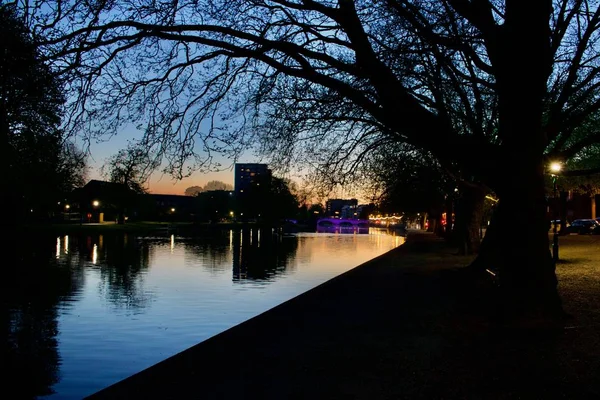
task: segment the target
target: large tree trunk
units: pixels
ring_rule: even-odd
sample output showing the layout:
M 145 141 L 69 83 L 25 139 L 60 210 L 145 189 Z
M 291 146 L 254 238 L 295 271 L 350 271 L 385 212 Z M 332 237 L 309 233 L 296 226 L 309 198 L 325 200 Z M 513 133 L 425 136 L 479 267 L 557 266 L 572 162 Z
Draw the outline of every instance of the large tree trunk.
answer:
M 479 253 L 481 240 L 480 231 L 483 214 L 483 207 L 485 195 L 483 188 L 470 184 L 465 184 L 461 186 L 460 197 L 456 206 L 456 219 L 453 236 L 454 242 L 458 248 L 459 254 L 466 255 Z
M 486 270 L 496 276 L 503 302 L 504 310 L 508 315 L 547 318 L 561 317 L 563 313 L 557 290 L 557 282 L 554 264 L 551 257 L 543 196 L 543 182 L 535 189 L 533 184 L 528 191 L 526 185 L 520 185 L 519 191 L 510 191 L 502 197 L 491 220 L 480 248 L 480 253 L 467 270 L 476 273 Z M 528 224 L 519 224 L 519 231 L 514 230 L 515 221 L 526 220 Z
M 513 190 L 503 191 L 494 220 L 493 232 L 486 249 L 490 253 L 486 255 L 488 268 L 497 270 L 505 309 L 510 315 L 517 316 L 522 313 L 529 318 L 534 317 L 546 318 L 560 315 L 562 311 L 560 299 L 558 295 L 555 268 L 549 248 L 548 228 L 546 219 L 543 178 L 541 173 L 522 178 Z M 526 221 L 526 223 L 520 223 L 518 232 L 514 229 L 516 221 Z
M 562 316 L 561 302 L 558 295 L 555 268 L 550 252 L 549 243 L 544 178 L 544 151 L 548 142 L 542 127 L 543 103 L 547 90 L 547 80 L 552 68 L 549 20 L 553 3 L 548 0 L 535 2 L 517 2 L 507 3 L 505 22 L 488 43 L 489 54 L 495 71 L 499 111 L 499 137 L 501 141 L 501 152 L 495 162 L 494 189 L 499 198 L 494 225 L 495 232 L 489 246 L 492 255 L 486 257 L 490 267 L 497 269 L 502 297 L 502 309 L 507 317 L 532 322 L 539 318 L 544 319 Z M 514 230 L 517 223 L 520 230 Z
M 555 273 L 555 265 L 551 257 L 545 208 L 543 181 L 536 185 L 532 180 L 528 186 L 524 181 L 518 187 L 503 194 L 493 215 L 480 248 L 480 253 L 466 270 L 476 275 L 484 271 L 494 275 L 499 287 L 499 293 L 501 297 L 502 310 L 507 318 L 524 318 L 533 323 L 542 320 L 561 320 L 563 316 L 561 301 L 557 291 L 557 281 Z M 518 232 L 514 229 L 516 221 L 527 221 L 527 224 L 519 224 Z
M 496 262 L 498 255 L 496 251 L 502 247 L 497 243 L 498 231 L 496 227 L 497 223 L 497 213 L 495 208 L 490 220 L 490 222 L 486 229 L 486 233 L 481 242 L 478 255 L 472 263 L 468 266 L 466 270 L 475 274 L 479 272 L 487 271 L 492 274 L 496 274 L 499 267 L 498 263 Z

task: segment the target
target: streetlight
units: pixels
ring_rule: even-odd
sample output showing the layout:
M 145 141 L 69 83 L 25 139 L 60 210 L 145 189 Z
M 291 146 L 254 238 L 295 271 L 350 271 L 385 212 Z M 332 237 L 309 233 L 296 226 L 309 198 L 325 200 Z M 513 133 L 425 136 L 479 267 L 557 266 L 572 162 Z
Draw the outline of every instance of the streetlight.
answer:
M 93 200 L 92 202 L 93 208 L 93 212 L 96 213 L 100 204 L 101 203 L 97 200 Z M 91 212 L 87 214 L 88 219 L 88 223 L 92 221 L 92 214 Z M 98 222 L 103 222 L 101 221 L 100 220 L 100 214 L 99 212 L 98 218 Z
M 558 173 L 562 170 L 562 165 L 557 162 L 553 162 L 550 166 L 551 175 L 553 184 L 554 210 L 553 240 L 552 251 L 553 260 L 556 264 L 559 258 L 559 250 L 558 235 L 557 224 L 558 216 L 557 193 L 557 183 Z

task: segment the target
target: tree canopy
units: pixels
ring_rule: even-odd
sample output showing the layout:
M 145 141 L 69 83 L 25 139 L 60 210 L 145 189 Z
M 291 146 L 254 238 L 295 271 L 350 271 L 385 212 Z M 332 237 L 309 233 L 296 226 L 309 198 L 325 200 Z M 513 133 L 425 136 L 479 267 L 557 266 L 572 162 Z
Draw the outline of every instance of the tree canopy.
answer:
M 101 170 L 102 173 L 110 182 L 122 184 L 134 192 L 140 194 L 147 193 L 146 185 L 151 173 L 158 167 L 158 163 L 148 151 L 146 148 L 138 143 L 130 143 L 127 148 L 119 150 L 118 152 L 107 159 Z
M 64 98 L 62 94 L 62 83 L 44 62 L 25 24 L 12 7 L 2 5 L 0 12 L 0 97 L 0 168 L 5 178 L 4 184 L 8 190 L 3 190 L 1 198 L 3 209 L 11 211 L 7 219 L 21 218 L 25 215 L 40 218 L 50 217 L 57 209 L 57 202 L 62 201 L 71 190 L 82 185 L 86 172 L 85 154 L 78 149 L 67 137 L 64 131 L 60 129 Z
M 216 180 L 208 181 L 205 186 L 193 186 L 186 188 L 185 193 L 186 196 L 196 196 L 200 193 L 208 191 L 222 190 L 229 191 L 233 190 L 233 186 L 224 182 Z
M 93 118 L 96 124 L 87 126 L 91 135 L 105 134 L 132 120 L 145 123 L 146 134 L 171 163 L 175 172 L 201 151 L 241 151 L 248 143 L 251 124 L 264 126 L 265 115 L 276 115 L 277 108 L 267 100 L 275 100 L 281 105 L 293 104 L 297 118 L 286 124 L 292 131 L 275 138 L 291 145 L 280 149 L 297 149 L 300 141 L 325 143 L 329 148 L 343 147 L 342 156 L 390 141 L 403 141 L 433 152 L 440 159 L 456 161 L 476 175 L 497 175 L 491 165 L 507 158 L 500 146 L 513 138 L 498 125 L 501 106 L 498 96 L 504 82 L 518 77 L 537 76 L 537 96 L 544 96 L 544 140 L 537 145 L 550 156 L 568 158 L 599 138 L 597 132 L 575 137 L 572 132 L 598 110 L 596 41 L 599 14 L 593 1 L 539 1 L 527 5 L 501 1 L 328 1 L 220 1 L 161 3 L 141 1 L 100 3 L 56 2 L 28 12 L 37 32 L 44 33 L 46 48 L 55 66 L 70 74 L 78 95 L 72 97 L 73 116 Z M 197 160 L 199 167 L 211 160 L 209 156 Z M 544 45 L 533 48 L 534 40 Z
M 71 1 L 25 3 L 24 12 L 52 66 L 69 78 L 70 118 L 84 122 L 88 135 L 115 133 L 123 123 L 138 122 L 145 133 L 144 142 L 167 160 L 173 172 L 181 172 L 189 161 L 202 168 L 211 163 L 213 151 L 237 154 L 259 139 L 265 150 L 286 164 L 303 153 L 329 177 L 338 178 L 357 168 L 372 149 L 402 142 L 434 156 L 438 163 L 472 184 L 490 187 L 499 198 L 492 258 L 502 269 L 504 293 L 514 309 L 557 307 L 556 277 L 548 248 L 544 175 L 549 158 L 569 160 L 600 140 L 594 121 L 600 109 L 600 59 L 596 48 L 600 26 L 600 10 L 595 0 L 539 0 L 522 3 L 514 0 L 381 0 L 203 0 L 170 2 L 140 1 L 83 2 Z M 513 219 L 530 220 L 520 246 L 511 245 Z

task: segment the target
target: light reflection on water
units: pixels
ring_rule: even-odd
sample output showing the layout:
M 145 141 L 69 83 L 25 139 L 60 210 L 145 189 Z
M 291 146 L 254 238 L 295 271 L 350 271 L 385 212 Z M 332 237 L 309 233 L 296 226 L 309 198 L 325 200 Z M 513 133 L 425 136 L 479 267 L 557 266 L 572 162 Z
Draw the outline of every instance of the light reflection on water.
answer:
M 49 398 L 81 398 L 160 361 L 268 309 L 401 244 L 404 238 L 371 229 L 369 234 L 306 233 L 284 236 L 248 229 L 240 231 L 215 230 L 201 237 L 186 238 L 173 235 L 161 237 L 137 237 L 128 234 L 48 237 L 18 241 L 7 261 L 14 266 L 8 273 L 3 294 L 7 306 L 9 326 L 5 340 L 9 357 L 5 360 L 15 382 L 26 378 L 31 395 L 47 395 L 54 392 Z

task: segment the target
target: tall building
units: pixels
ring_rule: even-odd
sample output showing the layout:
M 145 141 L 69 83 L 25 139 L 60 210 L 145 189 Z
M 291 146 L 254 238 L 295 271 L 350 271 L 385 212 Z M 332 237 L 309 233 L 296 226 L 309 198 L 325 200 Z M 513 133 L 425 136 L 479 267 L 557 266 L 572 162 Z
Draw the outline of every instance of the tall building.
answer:
M 236 163 L 235 168 L 234 187 L 236 194 L 244 193 L 244 191 L 247 191 L 252 188 L 257 188 L 262 184 L 266 184 L 270 183 L 271 177 L 271 170 L 269 169 L 267 164 L 249 163 Z
M 236 204 L 236 216 L 243 220 L 264 217 L 268 211 L 268 205 L 267 201 L 272 176 L 267 164 L 245 163 L 247 164 L 235 164 L 235 170 L 234 185 Z

